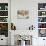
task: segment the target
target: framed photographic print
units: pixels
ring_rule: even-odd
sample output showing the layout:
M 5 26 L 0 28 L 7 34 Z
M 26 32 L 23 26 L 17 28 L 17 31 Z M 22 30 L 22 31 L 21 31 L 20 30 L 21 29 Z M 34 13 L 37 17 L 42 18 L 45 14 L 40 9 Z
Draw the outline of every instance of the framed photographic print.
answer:
M 18 10 L 17 13 L 17 18 L 20 19 L 28 19 L 29 17 L 29 11 L 27 10 Z

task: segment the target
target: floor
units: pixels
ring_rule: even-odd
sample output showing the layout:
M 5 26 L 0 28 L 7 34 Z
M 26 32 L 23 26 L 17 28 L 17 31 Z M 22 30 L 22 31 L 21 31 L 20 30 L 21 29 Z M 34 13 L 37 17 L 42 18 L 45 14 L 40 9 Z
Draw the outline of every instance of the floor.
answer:
M 1 46 L 9 46 L 7 45 L 0 45 Z

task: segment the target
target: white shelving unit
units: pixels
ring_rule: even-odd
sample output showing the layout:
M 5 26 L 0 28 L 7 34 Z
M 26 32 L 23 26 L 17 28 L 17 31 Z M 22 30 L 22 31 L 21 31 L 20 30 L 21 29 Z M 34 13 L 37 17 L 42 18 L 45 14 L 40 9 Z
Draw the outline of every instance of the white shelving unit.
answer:
M 8 45 L 8 22 L 9 24 L 8 19 L 9 21 L 8 12 L 8 3 L 2 3 L 4 2 L 0 3 L 0 37 L 1 35 L 0 40 L 0 45 Z M 6 6 L 6 7 L 5 8 L 5 6 Z

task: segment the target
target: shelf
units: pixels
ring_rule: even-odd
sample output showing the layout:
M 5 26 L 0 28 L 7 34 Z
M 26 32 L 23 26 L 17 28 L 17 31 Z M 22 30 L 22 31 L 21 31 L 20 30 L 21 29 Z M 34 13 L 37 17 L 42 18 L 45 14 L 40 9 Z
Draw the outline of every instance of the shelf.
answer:
M 46 22 L 37 22 L 40 23 L 46 23 Z
M 9 23 L 7 22 L 0 22 L 1 23 Z
M 37 10 L 40 11 L 46 11 L 46 10 Z
M 7 16 L 0 16 L 1 17 L 9 17 Z
M 46 28 L 37 28 L 40 29 L 46 29 Z
M 7 10 L 0 10 L 1 11 L 9 11 Z
M 46 15 L 42 16 L 37 16 L 40 17 L 46 17 Z

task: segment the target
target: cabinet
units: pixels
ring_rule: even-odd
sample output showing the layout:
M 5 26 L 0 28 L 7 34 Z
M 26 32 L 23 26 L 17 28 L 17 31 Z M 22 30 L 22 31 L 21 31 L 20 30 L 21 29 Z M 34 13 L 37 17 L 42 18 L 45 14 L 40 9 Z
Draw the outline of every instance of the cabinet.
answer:
M 39 37 L 38 40 L 38 46 L 46 46 L 46 37 Z
M 8 37 L 4 37 L 6 36 L 4 35 L 1 36 L 0 34 L 0 45 L 8 45 Z

